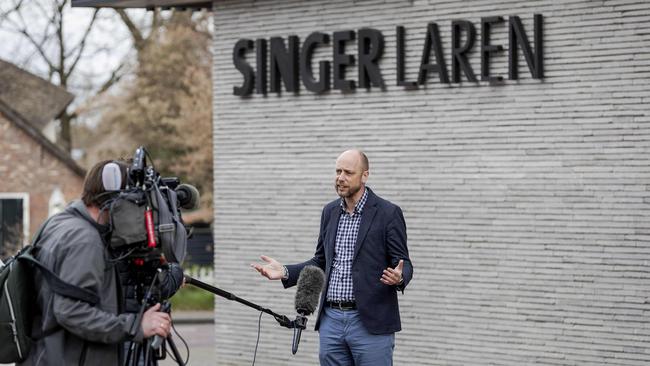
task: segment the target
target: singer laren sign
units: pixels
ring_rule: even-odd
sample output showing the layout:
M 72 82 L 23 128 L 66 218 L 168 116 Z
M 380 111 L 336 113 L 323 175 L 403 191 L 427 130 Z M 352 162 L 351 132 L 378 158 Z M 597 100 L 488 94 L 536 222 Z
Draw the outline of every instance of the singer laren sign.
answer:
M 316 48 L 330 45 L 330 34 L 318 32 L 311 33 L 300 45 L 298 36 L 278 37 L 267 39 L 241 39 L 236 42 L 233 51 L 233 64 L 243 76 L 242 84 L 233 88 L 234 95 L 267 94 L 267 81 L 270 81 L 270 92 L 281 93 L 281 83 L 287 92 L 299 93 L 300 81 L 307 90 L 316 93 L 322 93 L 334 88 L 348 93 L 356 88 L 385 87 L 379 63 L 384 54 L 384 35 L 376 29 L 362 28 L 357 31 L 349 30 L 334 32 L 331 37 L 332 59 L 319 62 L 317 76 L 312 69 L 312 59 Z M 428 23 L 417 80 L 409 81 L 405 80 L 405 29 L 401 26 L 396 26 L 396 85 L 410 90 L 426 83 L 430 75 L 437 74 L 440 83 L 461 83 L 461 72 L 467 81 L 478 82 L 476 75 L 469 62 L 468 53 L 474 48 L 477 37 L 476 25 L 467 20 L 453 20 L 451 24 L 451 73 L 448 68 L 438 26 L 436 22 Z M 510 16 L 507 21 L 508 33 L 508 80 L 519 79 L 518 64 L 518 49 L 522 51 L 532 78 L 543 79 L 543 18 L 541 14 L 534 14 L 533 47 L 518 16 Z M 490 61 L 495 53 L 503 51 L 503 46 L 492 44 L 490 36 L 494 25 L 504 22 L 505 18 L 498 16 L 480 18 L 480 81 L 501 81 L 503 76 L 490 74 Z M 356 57 L 345 52 L 346 45 L 356 39 L 358 47 Z M 357 80 L 346 79 L 346 72 L 356 64 Z M 246 61 L 247 54 L 255 52 L 256 70 Z M 267 71 L 268 59 L 270 59 L 270 70 Z

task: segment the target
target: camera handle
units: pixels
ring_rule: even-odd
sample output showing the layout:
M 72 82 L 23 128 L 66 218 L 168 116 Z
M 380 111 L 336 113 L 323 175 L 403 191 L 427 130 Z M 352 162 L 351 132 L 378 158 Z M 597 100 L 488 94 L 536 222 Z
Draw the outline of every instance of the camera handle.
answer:
M 189 276 L 185 275 L 185 281 L 186 283 L 197 287 L 230 300 L 238 302 L 257 310 L 268 314 L 274 317 L 277 322 L 282 326 L 288 328 L 293 328 L 302 327 L 302 324 L 298 324 L 294 321 L 290 320 L 287 316 L 278 314 L 268 309 L 246 300 L 236 296 L 233 294 L 193 278 Z
M 151 345 L 152 348 L 157 350 L 163 342 L 166 339 L 158 335 L 155 335 L 152 340 Z M 170 314 L 171 312 L 171 303 L 167 300 L 166 300 L 162 303 L 160 311 L 163 312 Z

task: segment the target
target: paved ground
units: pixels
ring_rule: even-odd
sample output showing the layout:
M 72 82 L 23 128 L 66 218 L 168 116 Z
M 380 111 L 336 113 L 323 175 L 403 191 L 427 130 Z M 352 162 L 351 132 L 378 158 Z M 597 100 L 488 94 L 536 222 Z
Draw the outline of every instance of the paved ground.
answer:
M 190 358 L 187 365 L 192 365 L 201 366 L 218 365 L 214 355 L 214 345 L 215 339 L 214 335 L 213 316 L 212 312 L 181 313 L 173 312 L 173 316 L 175 327 L 178 332 L 187 342 L 190 349 Z M 187 350 L 183 343 L 175 333 L 172 337 L 183 359 L 187 359 Z M 178 364 L 169 358 L 160 362 L 159 366 L 173 366 Z
M 213 318 L 214 314 L 211 312 L 173 312 L 174 323 L 176 329 L 188 344 L 190 351 L 190 358 L 187 365 L 200 366 L 218 365 L 214 355 L 214 346 L 215 338 L 214 333 Z M 175 333 L 172 337 L 183 359 L 187 359 L 187 349 L 183 343 Z M 174 366 L 179 364 L 168 357 L 166 359 L 159 362 L 159 366 Z M 14 364 L 6 364 L 11 366 Z

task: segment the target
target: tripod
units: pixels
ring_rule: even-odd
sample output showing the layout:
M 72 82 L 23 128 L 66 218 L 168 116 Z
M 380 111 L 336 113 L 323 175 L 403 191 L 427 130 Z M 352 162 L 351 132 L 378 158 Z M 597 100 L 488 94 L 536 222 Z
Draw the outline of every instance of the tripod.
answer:
M 158 360 L 165 359 L 167 354 L 167 346 L 171 351 L 174 359 L 178 365 L 185 365 L 170 333 L 167 337 L 163 337 L 156 335 L 147 339 L 140 343 L 134 341 L 127 343 L 125 349 L 126 355 L 124 359 L 124 366 L 156 366 Z M 135 298 L 139 299 L 140 307 L 135 321 L 133 327 L 139 327 L 142 321 L 143 315 L 147 306 L 155 304 L 162 295 L 160 288 L 155 285 L 163 280 L 159 278 L 164 275 L 161 269 L 157 268 L 156 273 L 153 277 L 147 291 L 142 294 L 142 281 L 138 281 L 135 291 Z M 171 314 L 171 303 L 166 299 L 161 302 L 161 307 L 159 311 Z M 130 333 L 134 335 L 138 329 L 132 329 Z M 142 270 L 139 274 L 143 274 Z M 154 289 L 156 294 L 154 296 Z
M 183 366 L 185 365 L 171 334 L 165 338 L 161 337 L 157 335 L 147 339 L 141 344 L 134 341 L 130 342 L 127 348 L 124 366 L 156 366 L 158 360 L 162 360 L 166 358 L 167 350 L 167 346 L 171 351 L 177 364 Z M 171 313 L 171 305 L 166 299 L 161 307 L 161 311 Z

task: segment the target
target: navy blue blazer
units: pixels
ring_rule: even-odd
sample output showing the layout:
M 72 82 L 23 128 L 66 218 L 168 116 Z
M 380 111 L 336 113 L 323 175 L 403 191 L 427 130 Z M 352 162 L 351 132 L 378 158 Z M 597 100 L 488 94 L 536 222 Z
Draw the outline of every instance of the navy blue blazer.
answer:
M 387 334 L 401 331 L 401 326 L 397 295 L 398 290 L 403 291 L 413 276 L 413 267 L 408 255 L 406 228 L 405 221 L 400 207 L 375 195 L 368 187 L 368 197 L 363 210 L 352 265 L 352 275 L 355 299 L 361 320 L 368 331 L 373 334 Z M 327 204 L 322 211 L 320 232 L 314 257 L 303 263 L 288 265 L 289 278 L 282 281 L 285 288 L 293 286 L 297 283 L 300 271 L 307 265 L 314 265 L 324 270 L 328 285 L 331 274 L 338 224 L 341 213 L 340 198 Z M 390 266 L 394 268 L 400 260 L 404 260 L 403 271 L 403 284 L 399 286 L 389 286 L 380 282 L 383 270 Z M 327 292 L 327 286 L 321 295 L 318 317 L 314 328 L 318 330 Z

